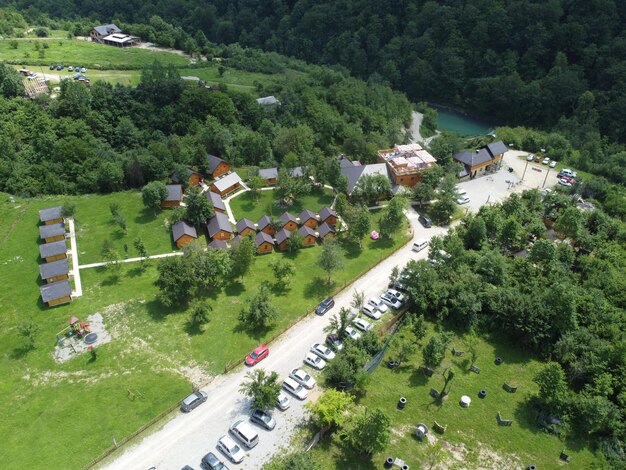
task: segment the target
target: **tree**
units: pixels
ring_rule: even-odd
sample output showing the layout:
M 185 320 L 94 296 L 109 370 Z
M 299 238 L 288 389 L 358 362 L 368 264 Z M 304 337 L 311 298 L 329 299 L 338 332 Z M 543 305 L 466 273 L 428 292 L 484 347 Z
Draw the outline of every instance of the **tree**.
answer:
M 199 302 L 192 308 L 192 312 L 189 321 L 190 327 L 197 328 L 202 331 L 204 326 L 210 321 L 210 313 L 213 309 L 210 305 L 206 303 Z
M 438 367 L 444 359 L 447 347 L 452 338 L 446 334 L 436 334 L 432 336 L 422 352 L 424 360 L 427 366 L 434 368 Z
M 292 233 L 287 242 L 287 247 L 289 252 L 293 254 L 300 250 L 304 245 L 304 236 L 296 231 Z
M 397 265 L 393 267 L 389 277 L 391 283 L 395 283 L 398 279 L 400 274 L 400 269 Z
M 278 309 L 271 303 L 271 299 L 268 288 L 266 284 L 262 284 L 257 293 L 248 299 L 248 305 L 240 310 L 239 320 L 247 330 L 263 329 L 267 328 L 273 324 L 279 314 Z
M 180 256 L 172 256 L 160 260 L 157 266 L 158 278 L 154 283 L 160 290 L 157 296 L 158 300 L 166 307 L 183 304 L 190 300 L 197 286 L 197 282 L 192 264 L 187 260 Z
M 442 375 L 444 379 L 444 384 L 442 388 L 441 392 L 439 395 L 439 399 L 440 401 L 446 396 L 449 394 L 450 389 L 449 385 L 450 385 L 455 376 L 454 371 L 449 368 L 447 368 L 442 374 Z
M 411 341 L 408 337 L 398 335 L 393 339 L 394 345 L 393 352 L 395 360 L 400 364 L 409 358 L 413 354 L 417 351 L 417 347 L 415 343 Z
M 356 288 L 353 292 L 352 297 L 351 306 L 357 310 L 358 311 L 362 310 L 362 309 L 364 305 L 365 297 L 365 293 L 362 291 L 357 291 Z
M 389 443 L 391 425 L 391 421 L 388 415 L 383 411 L 379 409 L 370 410 L 366 408 L 361 408 L 349 415 L 339 435 L 343 442 L 357 451 L 369 455 L 383 451 Z
M 446 225 L 450 223 L 450 220 L 455 211 L 457 206 L 455 200 L 452 196 L 448 195 L 440 195 L 436 201 L 432 206 L 432 211 L 431 211 L 434 221 Z
M 584 220 L 581 211 L 576 207 L 567 207 L 562 213 L 555 222 L 554 227 L 556 231 L 568 237 L 576 238 L 582 229 Z
M 467 223 L 467 227 L 464 238 L 465 246 L 467 249 L 479 251 L 487 240 L 487 231 L 485 221 L 479 216 L 474 217 L 471 217 Z
M 187 191 L 186 200 L 186 219 L 191 223 L 197 227 L 205 225 L 210 218 L 213 217 L 214 213 L 212 205 L 206 195 L 202 193 L 200 187 L 192 187 Z
M 407 204 L 406 199 L 402 196 L 397 195 L 392 198 L 387 206 L 383 209 L 381 217 L 379 221 L 379 231 L 383 236 L 390 237 L 402 227 L 405 221 L 404 210 Z
M 258 201 L 259 197 L 259 189 L 263 187 L 265 184 L 264 180 L 257 175 L 251 177 L 248 183 L 249 189 L 250 187 L 250 192 L 252 196 L 255 201 Z
M 27 342 L 26 347 L 29 350 L 34 350 L 37 346 L 36 341 L 36 337 L 40 327 L 36 324 L 31 318 L 21 321 L 18 328 L 18 332 L 21 337 L 25 338 Z
M 294 263 L 286 259 L 279 258 L 269 264 L 275 276 L 277 285 L 282 288 L 288 287 L 290 283 L 291 278 L 295 273 L 295 267 Z
M 322 470 L 321 465 L 315 461 L 315 458 L 312 453 L 303 450 L 292 452 L 286 455 L 275 458 L 263 466 L 263 470 Z
M 302 196 L 309 193 L 311 189 L 311 186 L 307 179 L 300 177 L 293 177 L 285 168 L 280 168 L 278 176 L 278 180 L 276 188 L 276 193 L 283 204 L 290 206 Z
M 276 405 L 282 386 L 278 381 L 279 377 L 278 373 L 274 371 L 268 373 L 263 369 L 259 368 L 246 373 L 247 382 L 242 383 L 240 387 L 240 392 L 252 399 L 254 407 L 266 410 L 273 408 Z
M 346 207 L 342 216 L 348 226 L 348 230 L 345 232 L 348 238 L 358 242 L 360 249 L 362 246 L 362 240 L 369 232 L 371 228 L 371 216 L 369 210 L 363 205 L 357 204 L 359 205 L 349 205 Z
M 418 316 L 413 314 L 410 318 L 410 326 L 413 333 L 418 343 L 426 336 L 427 330 L 427 326 L 423 313 Z
M 198 243 L 193 243 L 185 247 L 185 252 L 188 263 L 192 264 L 197 287 L 214 288 L 221 287 L 231 275 L 233 263 L 229 253 L 224 250 L 204 250 Z
M 63 204 L 61 211 L 61 216 L 64 218 L 72 218 L 74 217 L 76 212 L 76 208 L 75 204 L 69 203 L 67 202 Z
M 324 242 L 319 261 L 320 267 L 328 274 L 327 282 L 330 283 L 331 279 L 331 273 L 340 270 L 344 267 L 344 258 L 339 246 L 333 238 Z
M 133 243 L 136 250 L 140 258 L 140 264 L 142 268 L 144 267 L 144 263 L 148 258 L 148 254 L 144 243 L 142 239 L 138 237 L 138 238 L 135 239 Z
M 361 177 L 354 188 L 352 194 L 353 197 L 359 199 L 368 204 L 374 204 L 378 199 L 391 193 L 391 184 L 386 175 L 378 174 L 366 175 Z
M 167 197 L 167 190 L 165 184 L 159 181 L 154 181 L 144 186 L 142 190 L 142 198 L 144 205 L 148 208 L 153 210 L 155 214 L 160 208 L 162 203 Z
M 119 269 L 119 261 L 120 257 L 113 243 L 107 238 L 103 243 L 101 254 L 106 264 L 106 268 L 115 267 L 117 272 Z
M 336 334 L 339 339 L 345 338 L 346 334 L 345 330 L 350 324 L 350 310 L 344 307 L 342 307 L 339 312 L 331 317 L 330 321 L 323 331 L 328 334 Z
M 250 270 L 256 259 L 255 254 L 256 252 L 255 243 L 252 237 L 241 237 L 241 238 L 238 244 L 234 244 L 231 248 L 230 255 L 232 262 L 232 267 L 231 276 L 234 278 L 239 278 L 243 281 L 243 278 Z
M 533 380 L 539 387 L 539 399 L 548 409 L 551 412 L 559 413 L 563 411 L 568 401 L 568 393 L 567 384 L 565 378 L 565 373 L 560 365 L 555 362 L 548 362 L 535 376 Z
M 125 218 L 119 211 L 114 214 L 113 219 L 116 224 L 126 235 L 127 231 L 127 223 Z
M 313 422 L 317 427 L 324 428 L 328 427 L 333 428 L 340 427 L 346 418 L 346 410 L 354 403 L 354 397 L 343 391 L 339 391 L 334 389 L 327 389 L 316 402 L 309 402 L 304 405 L 311 413 Z

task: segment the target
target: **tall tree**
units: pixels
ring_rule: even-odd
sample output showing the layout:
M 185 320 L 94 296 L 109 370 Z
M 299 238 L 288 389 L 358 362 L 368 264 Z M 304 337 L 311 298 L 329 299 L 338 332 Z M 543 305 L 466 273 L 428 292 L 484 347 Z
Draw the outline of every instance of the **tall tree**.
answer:
M 379 409 L 370 410 L 366 408 L 361 408 L 350 414 L 343 427 L 340 432 L 340 437 L 343 442 L 357 451 L 367 455 L 383 451 L 389 443 L 391 426 L 391 421 L 388 415 L 383 411 Z
M 142 190 L 142 197 L 144 205 L 148 208 L 153 210 L 155 214 L 160 208 L 162 203 L 167 197 L 167 190 L 164 183 L 158 181 L 154 181 L 144 186 Z
M 383 210 L 379 223 L 379 229 L 380 233 L 387 237 L 392 237 L 403 225 L 405 221 L 404 210 L 406 208 L 407 202 L 403 196 L 396 195 L 392 198 L 387 206 Z
M 239 320 L 247 330 L 251 330 L 267 328 L 272 325 L 279 315 L 277 307 L 271 303 L 271 297 L 267 285 L 262 284 L 259 288 L 256 294 L 247 300 L 247 306 L 241 309 L 239 316 Z
M 232 267 L 231 276 L 234 278 L 239 278 L 243 280 L 243 278 L 250 270 L 256 259 L 255 256 L 256 249 L 254 240 L 250 237 L 242 237 L 238 244 L 234 244 L 231 248 L 230 254 L 232 261 Z
M 327 389 L 316 402 L 309 402 L 304 405 L 312 413 L 312 419 L 316 426 L 322 428 L 326 427 L 337 428 L 343 424 L 347 416 L 347 411 L 354 401 L 354 397 L 346 392 L 333 389 Z
M 186 219 L 198 228 L 205 225 L 210 218 L 213 217 L 214 213 L 212 204 L 199 187 L 195 186 L 188 189 L 185 200 L 186 204 Z
M 157 297 L 162 304 L 167 307 L 184 304 L 190 300 L 197 286 L 197 282 L 192 264 L 180 256 L 172 256 L 160 260 L 157 266 L 158 278 L 155 282 L 160 291 Z
M 327 273 L 327 282 L 330 283 L 331 279 L 331 274 L 336 271 L 341 270 L 345 264 L 344 257 L 339 246 L 335 240 L 331 239 L 324 242 L 321 255 L 320 253 L 319 263 L 320 267 Z
M 275 276 L 277 285 L 281 287 L 281 288 L 285 288 L 289 286 L 291 279 L 291 277 L 295 274 L 296 270 L 294 263 L 286 259 L 279 258 L 272 262 L 270 265 Z
M 281 388 L 281 383 L 278 381 L 279 377 L 277 372 L 273 371 L 268 373 L 263 369 L 255 369 L 246 373 L 247 382 L 242 383 L 240 387 L 240 392 L 252 399 L 254 407 L 266 410 L 273 409 L 276 405 Z
M 348 227 L 345 233 L 349 239 L 358 242 L 360 249 L 362 246 L 362 240 L 369 232 L 371 228 L 371 216 L 369 210 L 363 205 L 358 204 L 356 205 L 348 205 L 344 211 L 343 217 L 346 222 Z

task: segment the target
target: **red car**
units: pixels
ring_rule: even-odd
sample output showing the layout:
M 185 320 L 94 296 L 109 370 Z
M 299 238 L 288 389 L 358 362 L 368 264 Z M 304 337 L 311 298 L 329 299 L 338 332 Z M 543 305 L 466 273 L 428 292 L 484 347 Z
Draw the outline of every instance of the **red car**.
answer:
M 269 355 L 269 348 L 263 344 L 253 350 L 250 354 L 246 356 L 245 361 L 246 365 L 252 366 L 264 359 Z

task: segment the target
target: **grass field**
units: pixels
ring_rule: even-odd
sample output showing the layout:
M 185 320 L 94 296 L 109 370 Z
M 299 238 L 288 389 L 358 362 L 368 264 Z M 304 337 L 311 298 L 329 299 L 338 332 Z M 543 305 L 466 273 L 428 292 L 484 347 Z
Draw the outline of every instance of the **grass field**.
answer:
M 315 460 L 321 462 L 324 468 L 349 468 L 370 469 L 381 468 L 385 458 L 389 456 L 402 458 L 411 468 L 427 468 L 437 460 L 433 456 L 433 445 L 414 437 L 415 426 L 422 421 L 430 428 L 429 440 L 441 442 L 443 449 L 436 468 L 483 468 L 487 469 L 524 468 L 532 464 L 540 468 L 558 468 L 560 464 L 559 456 L 562 449 L 573 457 L 567 468 L 585 469 L 601 467 L 599 458 L 583 442 L 568 440 L 563 441 L 536 428 L 534 413 L 527 404 L 527 399 L 538 391 L 531 377 L 541 368 L 541 363 L 518 349 L 496 339 L 478 341 L 476 365 L 482 370 L 479 375 L 468 370 L 469 362 L 468 357 L 454 357 L 449 351 L 454 348 L 467 351 L 467 345 L 458 334 L 449 347 L 445 360 L 430 379 L 417 369 L 423 364 L 421 349 L 397 370 L 389 370 L 384 363 L 394 357 L 390 351 L 373 374 L 365 396 L 360 403 L 368 407 L 381 409 L 388 413 L 392 420 L 391 442 L 382 453 L 374 455 L 370 461 L 343 449 L 333 438 L 327 438 L 313 449 Z M 455 373 L 449 395 L 440 405 L 428 394 L 431 387 L 441 391 L 444 382 L 442 372 L 449 368 Z M 496 415 L 499 410 L 504 419 L 514 419 L 511 427 L 497 426 Z M 444 435 L 436 434 L 432 428 L 434 421 L 448 426 Z M 472 401 L 470 408 L 463 408 L 458 404 L 461 395 L 469 395 Z M 507 393 L 502 387 L 504 382 L 518 384 L 517 393 Z M 396 406 L 401 395 L 407 399 L 406 409 L 400 411 Z M 487 390 L 487 396 L 481 400 L 477 393 L 482 389 Z M 504 362 L 498 367 L 494 362 L 495 357 L 501 357 Z M 404 334 L 414 337 L 409 331 L 400 331 Z M 428 337 L 422 341 L 422 346 L 428 342 Z
M 84 269 L 81 273 L 84 295 L 70 304 L 52 309 L 44 308 L 39 299 L 37 210 L 62 200 L 37 199 L 10 201 L 4 194 L 0 198 L 0 281 L 5 287 L 0 293 L 0 305 L 4 306 L 0 320 L 0 393 L 3 399 L 0 405 L 0 432 L 5 438 L 0 446 L 0 459 L 13 469 L 38 467 L 43 460 L 51 468 L 78 468 L 86 464 L 111 445 L 113 437 L 118 441 L 174 404 L 191 390 L 191 383 L 200 384 L 223 371 L 226 365 L 241 358 L 260 341 L 266 340 L 314 307 L 332 289 L 321 282 L 326 276 L 316 263 L 322 247 L 303 249 L 293 258 L 298 270 L 288 290 L 271 287 L 281 312 L 277 323 L 271 330 L 249 334 L 238 328 L 237 315 L 245 299 L 256 291 L 260 283 L 274 278 L 269 263 L 284 254 L 275 253 L 257 258 L 251 274 L 241 283 L 234 282 L 219 290 L 208 292 L 203 296 L 214 308 L 211 320 L 203 334 L 187 329 L 188 309 L 164 309 L 156 300 L 156 261 L 151 261 L 143 272 L 136 263 L 122 265 L 117 278 L 104 268 Z M 77 204 L 78 246 L 84 253 L 80 263 L 96 258 L 102 240 L 116 229 L 108 224 L 110 200 L 120 200 L 121 209 L 129 223 L 129 232 L 141 233 L 148 245 L 149 237 L 145 231 L 161 232 L 160 217 L 144 222 L 134 220 L 131 210 L 138 207 L 130 192 L 116 195 L 67 198 Z M 113 333 L 114 341 L 98 348 L 98 360 L 90 362 L 88 357 L 80 356 L 58 365 L 52 357 L 56 333 L 65 327 L 71 314 L 82 318 L 99 311 L 103 314 L 106 327 Z M 396 240 L 366 240 L 362 251 L 347 246 L 345 269 L 333 276 L 334 286 L 339 287 L 357 276 L 407 240 L 399 235 Z M 19 326 L 32 319 L 37 324 L 36 349 L 30 350 L 19 333 Z M 156 250 L 160 244 L 169 248 L 169 234 L 157 235 L 151 242 Z M 37 436 L 37 445 L 33 445 L 33 436 Z M 101 216 L 89 213 L 98 210 Z

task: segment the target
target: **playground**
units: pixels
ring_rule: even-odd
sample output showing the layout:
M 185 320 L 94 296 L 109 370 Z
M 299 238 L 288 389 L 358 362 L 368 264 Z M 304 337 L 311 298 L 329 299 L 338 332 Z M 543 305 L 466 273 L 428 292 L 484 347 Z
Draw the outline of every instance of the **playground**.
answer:
M 104 324 L 102 315 L 98 312 L 86 317 L 85 323 L 81 321 L 75 316 L 70 317 L 67 322 L 68 326 L 56 334 L 56 338 L 57 342 L 53 354 L 54 358 L 57 363 L 63 363 L 79 355 L 88 351 L 93 351 L 96 347 L 110 342 L 112 338 L 110 333 L 106 329 Z

